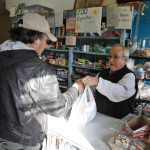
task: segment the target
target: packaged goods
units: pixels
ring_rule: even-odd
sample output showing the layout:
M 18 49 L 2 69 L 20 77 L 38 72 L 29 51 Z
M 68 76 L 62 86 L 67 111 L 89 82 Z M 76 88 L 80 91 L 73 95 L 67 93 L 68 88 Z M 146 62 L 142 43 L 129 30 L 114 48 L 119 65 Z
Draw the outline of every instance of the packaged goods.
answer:
M 134 72 L 135 72 L 137 80 L 138 79 L 144 79 L 145 77 L 145 72 L 143 68 L 141 67 L 137 67 Z
M 139 140 L 143 140 L 143 141 L 145 140 L 149 142 L 150 142 L 150 137 L 149 139 L 150 131 L 150 119 L 144 116 L 139 116 L 135 118 L 130 120 L 131 121 L 126 122 L 123 126 L 123 131 L 125 131 L 132 139 Z
M 133 141 L 129 148 L 131 150 L 146 150 L 147 144 L 142 141 L 137 140 L 133 140 Z
M 146 62 L 144 66 L 146 73 L 146 79 L 150 79 L 150 62 Z
M 143 84 L 145 85 L 141 88 L 140 93 L 140 99 L 146 100 L 150 101 L 150 85 L 146 84 Z
M 148 105 L 143 108 L 143 113 L 145 116 L 149 116 L 150 118 L 150 105 Z
M 122 147 L 127 149 L 128 148 L 130 147 L 132 140 L 132 139 L 127 136 L 122 134 L 118 134 L 116 137 L 115 144 Z

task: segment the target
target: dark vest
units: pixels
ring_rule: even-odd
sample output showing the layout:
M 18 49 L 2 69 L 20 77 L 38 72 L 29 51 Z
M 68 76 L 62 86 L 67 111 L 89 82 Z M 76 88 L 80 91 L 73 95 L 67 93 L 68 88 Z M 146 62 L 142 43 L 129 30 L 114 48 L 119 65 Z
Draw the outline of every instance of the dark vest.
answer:
M 121 119 L 122 118 L 130 113 L 133 113 L 133 102 L 136 95 L 136 93 L 131 97 L 121 102 L 114 102 L 110 101 L 107 97 L 103 95 L 96 90 L 96 97 L 97 111 L 104 114 L 117 118 Z M 117 83 L 120 79 L 121 81 L 122 77 L 128 73 L 134 73 L 130 70 L 129 70 L 126 66 L 119 70 L 114 73 L 110 74 L 110 69 L 106 69 L 104 70 L 99 73 L 99 77 L 101 77 L 106 80 L 108 80 L 114 83 Z M 137 89 L 137 86 L 134 88 Z M 135 82 L 136 84 L 136 81 Z

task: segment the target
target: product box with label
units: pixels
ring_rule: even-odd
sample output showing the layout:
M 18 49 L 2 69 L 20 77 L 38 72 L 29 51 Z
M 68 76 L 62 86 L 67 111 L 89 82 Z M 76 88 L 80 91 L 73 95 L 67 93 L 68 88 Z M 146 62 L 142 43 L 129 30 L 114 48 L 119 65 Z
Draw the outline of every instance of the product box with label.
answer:
M 123 129 L 132 139 L 139 140 L 143 140 L 149 143 L 150 143 L 150 118 L 143 116 L 139 116 L 137 117 L 133 119 L 132 119 L 124 124 Z

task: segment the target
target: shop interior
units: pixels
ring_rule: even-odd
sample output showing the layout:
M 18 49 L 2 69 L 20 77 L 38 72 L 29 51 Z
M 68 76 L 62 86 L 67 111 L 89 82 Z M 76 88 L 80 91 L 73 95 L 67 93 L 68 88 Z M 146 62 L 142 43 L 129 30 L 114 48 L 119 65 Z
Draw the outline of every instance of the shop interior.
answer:
M 126 65 L 135 75 L 137 86 L 137 92 L 133 102 L 134 112 L 120 119 L 116 118 L 97 112 L 89 122 L 81 124 L 77 124 L 79 118 L 71 122 L 68 118 L 59 118 L 51 116 L 48 117 L 47 145 L 41 150 L 122 150 L 126 149 L 131 150 L 150 150 L 150 1 L 148 0 L 66 0 L 34 0 L 30 1 L 26 0 L 0 0 L 0 54 L 1 52 L 1 44 L 10 38 L 9 32 L 10 28 L 18 26 L 18 21 L 27 13 L 36 13 L 45 17 L 49 24 L 51 33 L 57 37 L 57 41 L 55 42 L 49 41 L 46 47 L 39 57 L 44 62 L 48 63 L 49 67 L 56 74 L 60 90 L 63 93 L 67 91 L 78 80 L 88 76 L 95 77 L 104 69 L 109 68 L 109 56 L 113 45 L 121 45 L 127 48 L 129 52 L 129 58 Z M 0 105 L 1 103 L 1 96 L 0 98 Z

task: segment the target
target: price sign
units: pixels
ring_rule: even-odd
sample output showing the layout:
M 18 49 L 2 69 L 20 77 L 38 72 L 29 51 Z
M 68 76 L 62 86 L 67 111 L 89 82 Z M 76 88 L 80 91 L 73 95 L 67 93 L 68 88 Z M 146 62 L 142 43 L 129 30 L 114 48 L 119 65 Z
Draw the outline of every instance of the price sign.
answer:
M 75 32 L 78 33 L 100 33 L 101 27 L 101 21 L 102 11 L 102 7 L 97 7 L 93 8 L 89 8 L 77 9 L 76 12 L 76 19 Z
M 65 45 L 69 45 L 67 46 L 71 45 L 69 46 L 75 46 L 76 44 L 76 36 L 66 36 L 66 40 Z
M 132 28 L 132 24 L 133 10 L 131 7 L 127 6 L 122 6 L 120 7 L 107 7 L 107 24 L 108 28 L 110 26 L 115 26 L 116 29 L 130 29 Z

